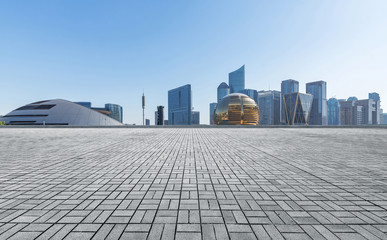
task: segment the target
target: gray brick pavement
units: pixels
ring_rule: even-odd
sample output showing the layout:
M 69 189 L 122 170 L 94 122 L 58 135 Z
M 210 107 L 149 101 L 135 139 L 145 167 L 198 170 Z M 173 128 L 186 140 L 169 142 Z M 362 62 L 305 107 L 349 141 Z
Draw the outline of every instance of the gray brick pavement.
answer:
M 239 128 L 111 128 L 47 128 L 2 128 L 0 132 L 0 239 L 239 239 L 387 239 L 387 129 L 313 128 L 275 128 L 271 129 Z

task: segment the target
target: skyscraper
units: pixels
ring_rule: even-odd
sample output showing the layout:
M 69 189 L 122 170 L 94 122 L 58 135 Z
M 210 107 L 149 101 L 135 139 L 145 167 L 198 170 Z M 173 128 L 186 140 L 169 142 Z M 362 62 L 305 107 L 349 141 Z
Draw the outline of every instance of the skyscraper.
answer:
M 297 92 L 293 93 L 286 94 L 282 96 L 283 98 L 285 113 L 286 124 L 289 125 L 308 125 L 313 100 L 313 96 L 310 94 L 305 94 Z
M 339 100 L 338 100 L 335 98 L 331 98 L 327 101 L 328 111 L 328 125 L 340 125 L 340 107 Z
M 122 123 L 123 121 L 123 110 L 121 105 L 108 103 L 104 105 L 106 110 L 111 112 L 111 113 L 107 115 L 118 121 Z
M 157 106 L 157 111 L 155 113 L 155 125 L 164 125 L 164 106 Z
M 280 115 L 281 122 L 282 124 L 286 124 L 286 119 L 283 98 L 284 95 L 287 94 L 298 92 L 299 92 L 299 82 L 295 80 L 291 79 L 287 79 L 289 80 L 283 80 L 281 83 L 281 117 Z
M 192 85 L 188 84 L 168 91 L 168 125 L 190 125 L 191 123 L 192 112 L 191 91 L 191 86 Z
M 228 83 L 223 82 L 218 86 L 217 91 L 217 102 L 219 103 L 222 98 L 227 95 L 230 94 L 230 89 L 228 85 L 226 84 Z
M 340 121 L 341 125 L 361 125 L 363 121 L 363 111 L 362 106 L 358 106 L 357 102 L 357 98 L 353 97 L 352 97 L 345 101 L 341 101 L 339 102 L 340 106 Z
M 324 125 L 324 126 L 328 124 L 327 114 L 327 110 L 326 85 L 327 85 L 325 81 L 318 81 L 314 82 L 311 82 L 306 84 L 306 93 L 313 95 L 313 100 L 309 124 L 312 125 Z
M 230 93 L 237 93 L 244 89 L 245 89 L 245 65 L 243 65 L 243 66 L 236 70 L 230 73 L 229 74 L 229 81 Z
M 216 107 L 217 103 L 210 103 L 210 112 L 209 114 L 210 118 L 210 122 L 209 120 L 210 125 L 214 125 L 214 121 L 213 117 L 214 115 L 214 111 Z
M 374 92 L 373 93 L 369 93 L 369 99 L 375 100 L 374 101 L 375 106 L 374 104 L 375 111 L 373 111 L 373 114 L 372 119 L 373 119 L 372 124 L 381 124 L 382 121 L 380 115 L 381 117 L 382 111 L 380 107 L 380 97 L 378 93 Z
M 191 117 L 192 122 L 190 122 L 194 125 L 199 125 L 200 123 L 200 112 L 198 111 L 192 111 L 192 119 Z
M 248 96 L 253 99 L 256 103 L 257 105 L 258 103 L 258 91 L 254 89 L 244 89 L 238 92 L 241 93 L 242 93 Z
M 259 91 L 258 94 L 258 104 L 260 112 L 260 117 L 259 124 L 262 125 L 278 125 L 280 124 L 281 98 L 281 92 L 272 90 L 268 90 L 270 91 Z

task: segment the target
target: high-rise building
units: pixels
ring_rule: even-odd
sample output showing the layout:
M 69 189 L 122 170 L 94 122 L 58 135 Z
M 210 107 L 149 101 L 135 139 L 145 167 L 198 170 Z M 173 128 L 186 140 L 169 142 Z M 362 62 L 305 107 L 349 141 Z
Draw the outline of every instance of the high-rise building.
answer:
M 198 111 L 192 111 L 192 116 L 191 120 L 193 125 L 199 125 L 200 123 L 200 112 Z
M 210 110 L 209 114 L 210 118 L 210 122 L 209 120 L 210 125 L 214 125 L 214 113 L 217 103 L 210 103 Z
M 356 98 L 350 98 L 346 101 L 343 101 L 339 102 L 340 106 L 340 121 L 341 125 L 361 125 L 363 121 L 363 111 L 362 106 L 358 106 Z
M 108 103 L 104 105 L 106 110 L 111 112 L 111 113 L 107 115 L 111 117 L 116 120 L 122 123 L 123 121 L 123 110 L 121 105 Z
M 281 100 L 281 92 L 272 90 L 268 90 L 270 91 L 259 91 L 258 94 L 258 103 L 260 114 L 259 124 L 262 125 L 279 125 L 280 123 Z
M 283 80 L 281 83 L 281 117 L 280 115 L 281 122 L 282 124 L 286 124 L 286 119 L 284 106 L 283 97 L 285 94 L 296 93 L 294 92 L 299 92 L 299 82 L 295 80 L 291 79 L 287 79 L 289 80 Z
M 338 100 L 335 98 L 331 98 L 327 101 L 328 111 L 328 125 L 340 125 L 340 107 L 339 100 Z
M 155 113 L 155 125 L 164 125 L 164 106 L 157 106 L 157 111 Z
M 243 66 L 236 70 L 230 73 L 229 74 L 229 81 L 230 93 L 237 93 L 244 89 L 245 89 L 245 65 L 243 65 Z
M 222 98 L 227 95 L 230 94 L 230 89 L 228 85 L 226 84 L 228 83 L 223 82 L 218 86 L 217 91 L 217 102 L 219 103 Z
M 188 84 L 168 91 L 168 125 L 191 125 L 192 109 L 191 86 L 192 85 Z
M 311 82 L 306 84 L 306 93 L 313 95 L 313 100 L 309 124 L 312 125 L 328 125 L 327 110 L 327 100 L 326 96 L 327 92 L 326 82 L 324 81 L 317 81 L 315 82 Z
M 258 103 L 258 91 L 254 89 L 244 89 L 238 92 L 246 95 L 253 99 L 256 103 L 257 105 Z
M 387 113 L 383 113 L 382 116 L 382 124 L 387 124 Z
M 296 92 L 295 93 L 291 93 L 283 95 L 283 99 L 285 114 L 286 124 L 289 125 L 308 125 L 309 121 L 310 115 L 313 99 L 313 95 Z
M 168 120 L 164 120 L 164 125 L 169 125 Z
M 374 92 L 373 93 L 369 93 L 369 99 L 375 100 L 374 101 L 375 106 L 374 104 L 375 111 L 373 111 L 373 113 L 372 120 L 373 118 L 372 124 L 381 124 L 381 119 L 380 117 L 382 113 L 382 111 L 380 107 L 380 97 L 378 93 Z
M 145 119 L 145 125 L 148 126 L 150 125 L 150 119 Z
M 362 106 L 362 120 L 361 124 L 369 125 L 374 124 L 379 124 L 378 121 L 379 123 L 380 114 L 379 116 L 375 113 L 379 113 L 376 108 L 376 104 L 374 100 L 372 99 L 366 99 L 362 100 L 358 100 L 357 103 L 358 106 Z

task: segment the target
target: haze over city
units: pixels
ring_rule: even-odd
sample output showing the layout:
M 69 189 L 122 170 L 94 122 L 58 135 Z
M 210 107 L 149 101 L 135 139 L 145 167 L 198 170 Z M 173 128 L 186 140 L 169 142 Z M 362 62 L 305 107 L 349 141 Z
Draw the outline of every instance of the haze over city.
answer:
M 246 88 L 261 90 L 280 90 L 281 81 L 289 78 L 299 80 L 301 92 L 305 92 L 305 83 L 320 80 L 327 81 L 327 97 L 346 98 L 353 96 L 363 99 L 371 92 L 378 92 L 382 100 L 381 109 L 387 90 L 387 30 L 387 1 L 340 1 L 329 0 L 325 1 L 188 1 L 138 1 L 134 2 L 120 1 L 108 2 L 96 1 L 48 1 L 41 5 L 34 2 L 3 2 L 0 11 L 0 87 L 2 99 L 0 103 L 0 115 L 5 115 L 16 108 L 35 101 L 60 98 L 72 101 L 91 101 L 95 107 L 109 102 L 119 104 L 124 108 L 124 123 L 142 124 L 141 96 L 144 90 L 146 98 L 145 118 L 153 119 L 157 105 L 168 106 L 168 90 L 191 83 L 194 110 L 200 111 L 201 123 L 208 124 L 210 102 L 216 102 L 216 88 L 222 82 L 228 82 L 228 73 L 245 64 L 246 70 Z

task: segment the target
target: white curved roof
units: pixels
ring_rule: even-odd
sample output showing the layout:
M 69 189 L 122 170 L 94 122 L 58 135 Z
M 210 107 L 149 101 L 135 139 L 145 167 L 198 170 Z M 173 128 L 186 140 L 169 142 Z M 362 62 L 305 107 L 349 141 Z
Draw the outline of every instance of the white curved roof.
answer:
M 122 125 L 120 122 L 110 117 L 96 111 L 66 100 L 60 99 L 56 99 L 52 100 L 49 100 L 32 103 L 14 110 L 3 117 L 3 119 L 7 125 L 43 125 L 43 121 L 47 125 L 67 125 L 90 126 Z

